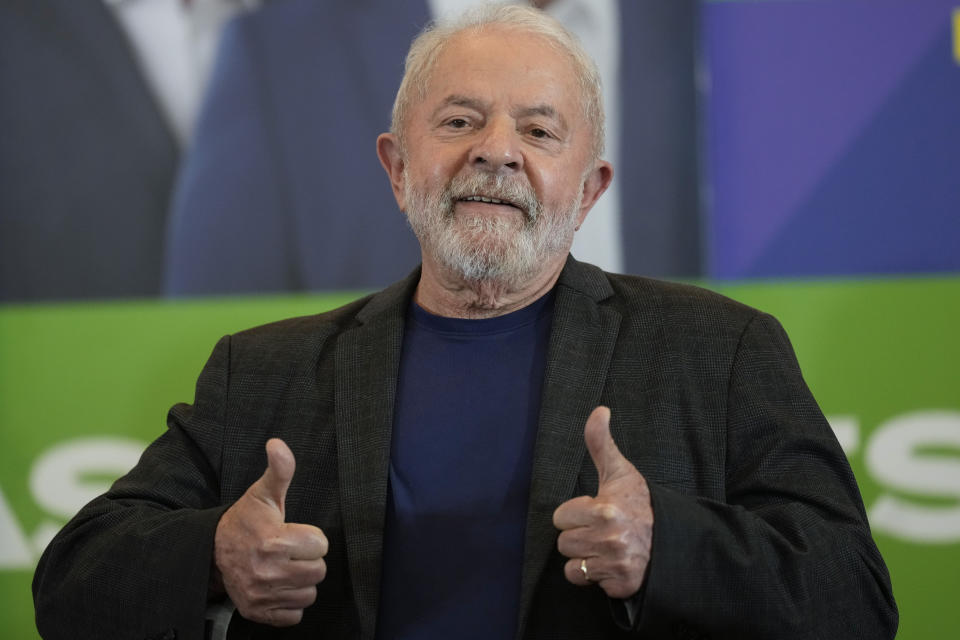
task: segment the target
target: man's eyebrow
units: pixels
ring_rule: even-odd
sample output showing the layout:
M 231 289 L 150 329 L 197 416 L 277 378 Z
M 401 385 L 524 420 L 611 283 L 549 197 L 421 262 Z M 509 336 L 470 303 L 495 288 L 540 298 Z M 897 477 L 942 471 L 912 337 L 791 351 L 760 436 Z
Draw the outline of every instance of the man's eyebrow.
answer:
M 485 111 L 486 103 L 480 99 L 458 94 L 451 94 L 441 102 L 432 114 L 435 116 L 443 109 L 449 106 L 459 106 L 468 108 L 480 112 Z
M 523 107 L 517 110 L 513 117 L 520 118 L 534 116 L 543 116 L 557 121 L 563 128 L 567 128 L 567 122 L 560 113 L 550 104 L 540 104 L 527 107 Z
M 555 108 L 548 104 L 543 104 L 527 107 L 519 109 L 516 114 L 519 117 L 523 117 L 533 115 L 541 115 L 546 117 L 560 119 Z
M 489 103 L 479 98 L 458 94 L 451 94 L 444 99 L 433 112 L 434 118 L 445 108 L 452 106 L 461 106 L 479 112 L 484 112 L 488 109 Z M 516 109 L 513 114 L 516 119 L 533 116 L 543 116 L 557 121 L 563 129 L 568 129 L 566 120 L 552 105 L 545 103 Z

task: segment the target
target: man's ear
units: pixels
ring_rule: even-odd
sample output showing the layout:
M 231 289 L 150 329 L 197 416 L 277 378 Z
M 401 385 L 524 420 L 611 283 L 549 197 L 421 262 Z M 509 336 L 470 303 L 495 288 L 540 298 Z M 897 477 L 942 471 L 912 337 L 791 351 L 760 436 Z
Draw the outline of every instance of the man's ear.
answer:
M 587 174 L 584 179 L 583 188 L 583 196 L 578 217 L 577 224 L 578 229 L 585 219 L 587 214 L 599 198 L 606 190 L 609 186 L 612 180 L 614 172 L 612 164 L 606 161 L 600 160 L 595 165 Z
M 387 174 L 396 200 L 400 209 L 405 211 L 404 192 L 404 180 L 403 171 L 405 166 L 403 155 L 399 141 L 393 133 L 384 133 L 377 137 L 377 154 Z

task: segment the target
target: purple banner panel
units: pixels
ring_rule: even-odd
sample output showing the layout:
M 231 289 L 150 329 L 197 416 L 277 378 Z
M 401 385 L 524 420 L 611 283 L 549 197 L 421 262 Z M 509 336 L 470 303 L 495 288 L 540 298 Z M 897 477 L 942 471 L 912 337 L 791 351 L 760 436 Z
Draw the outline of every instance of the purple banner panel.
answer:
M 810 0 L 804 1 L 711 3 L 704 6 L 704 48 L 709 74 L 706 159 L 709 188 L 708 259 L 710 276 L 723 278 L 876 274 L 960 271 L 960 101 L 960 64 L 955 60 L 952 23 L 957 0 Z

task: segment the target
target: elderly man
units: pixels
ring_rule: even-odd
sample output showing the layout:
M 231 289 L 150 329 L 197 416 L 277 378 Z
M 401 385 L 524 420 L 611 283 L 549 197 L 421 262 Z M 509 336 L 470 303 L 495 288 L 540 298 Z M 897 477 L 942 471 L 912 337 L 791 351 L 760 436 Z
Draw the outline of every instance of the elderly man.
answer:
M 83 509 L 48 548 L 34 579 L 38 626 L 45 637 L 202 637 L 206 610 L 225 597 L 238 609 L 230 629 L 261 638 L 563 638 L 892 638 L 897 618 L 886 570 L 870 536 L 859 494 L 842 452 L 801 378 L 786 337 L 773 318 L 700 289 L 605 273 L 567 256 L 574 232 L 612 179 L 612 167 L 601 159 L 603 120 L 595 68 L 561 26 L 533 9 L 487 8 L 423 34 L 412 44 L 391 130 L 376 146 L 397 200 L 422 244 L 422 266 L 403 282 L 330 313 L 276 323 L 222 339 L 198 381 L 195 404 L 172 409 L 168 430 L 109 492 Z

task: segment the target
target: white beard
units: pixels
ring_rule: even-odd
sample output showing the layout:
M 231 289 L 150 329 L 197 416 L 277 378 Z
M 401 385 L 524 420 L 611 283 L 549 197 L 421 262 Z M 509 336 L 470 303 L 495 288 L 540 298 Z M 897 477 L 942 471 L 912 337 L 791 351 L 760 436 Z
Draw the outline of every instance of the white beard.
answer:
M 446 187 L 431 192 L 414 187 L 408 172 L 404 169 L 405 198 L 407 218 L 425 251 L 438 263 L 468 282 L 483 282 L 517 289 L 528 282 L 542 269 L 547 258 L 556 253 L 569 251 L 573 239 L 582 197 L 582 188 L 565 211 L 544 211 L 532 188 L 522 179 L 478 173 L 463 177 L 454 177 Z M 456 215 L 453 208 L 459 199 L 473 194 L 481 194 L 517 204 L 523 209 L 523 218 L 512 218 Z

